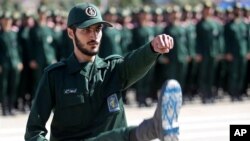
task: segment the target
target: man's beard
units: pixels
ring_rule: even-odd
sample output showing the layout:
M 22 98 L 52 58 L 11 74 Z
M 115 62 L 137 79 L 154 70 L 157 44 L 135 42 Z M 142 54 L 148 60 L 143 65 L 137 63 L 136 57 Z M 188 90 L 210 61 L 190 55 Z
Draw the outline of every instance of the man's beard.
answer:
M 75 42 L 76 46 L 80 51 L 82 53 L 88 56 L 94 56 L 99 53 L 98 52 L 97 50 L 97 52 L 93 52 L 88 50 L 85 48 L 84 47 L 85 45 L 81 43 L 77 36 L 75 36 Z M 94 44 L 92 43 L 98 44 L 96 41 L 91 41 L 86 44 Z

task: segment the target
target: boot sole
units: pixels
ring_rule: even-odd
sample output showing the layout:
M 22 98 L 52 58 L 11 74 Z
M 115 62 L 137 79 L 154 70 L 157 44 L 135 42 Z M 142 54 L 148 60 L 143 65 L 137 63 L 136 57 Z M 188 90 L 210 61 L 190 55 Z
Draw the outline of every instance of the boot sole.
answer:
M 178 141 L 179 130 L 178 117 L 182 103 L 182 92 L 180 84 L 175 80 L 173 79 L 166 81 L 161 90 L 161 101 L 162 99 L 161 107 L 161 111 L 162 127 L 163 131 L 164 141 Z

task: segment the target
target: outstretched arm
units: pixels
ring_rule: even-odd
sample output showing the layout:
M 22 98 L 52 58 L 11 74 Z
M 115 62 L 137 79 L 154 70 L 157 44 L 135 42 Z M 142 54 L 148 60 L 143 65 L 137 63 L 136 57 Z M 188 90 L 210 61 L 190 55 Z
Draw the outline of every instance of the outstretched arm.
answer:
M 159 54 L 168 53 L 173 47 L 174 42 L 172 37 L 168 35 L 164 34 L 156 36 L 151 42 L 150 42 L 128 54 L 124 59 L 118 66 L 119 71 L 120 73 L 121 79 L 123 86 L 121 87 L 125 88 L 131 85 L 136 81 L 145 75 L 152 66 L 159 55 Z

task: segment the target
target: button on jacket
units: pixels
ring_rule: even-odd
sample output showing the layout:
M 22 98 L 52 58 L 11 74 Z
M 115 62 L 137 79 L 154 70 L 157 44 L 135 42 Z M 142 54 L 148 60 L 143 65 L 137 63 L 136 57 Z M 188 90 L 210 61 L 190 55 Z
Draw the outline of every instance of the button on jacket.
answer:
M 79 63 L 74 54 L 64 61 L 57 63 L 46 68 L 38 87 L 27 125 L 25 137 L 26 140 L 44 140 L 47 132 L 45 125 L 52 111 L 54 112 L 51 127 L 50 141 L 67 140 L 80 140 L 93 137 L 104 131 L 108 131 L 113 129 L 127 126 L 125 114 L 122 101 L 121 91 L 131 85 L 137 80 L 141 78 L 152 66 L 159 54 L 153 52 L 149 42 L 148 44 L 132 52 L 122 59 L 122 57 L 113 55 L 103 59 L 97 56 L 96 57 L 94 62 Z

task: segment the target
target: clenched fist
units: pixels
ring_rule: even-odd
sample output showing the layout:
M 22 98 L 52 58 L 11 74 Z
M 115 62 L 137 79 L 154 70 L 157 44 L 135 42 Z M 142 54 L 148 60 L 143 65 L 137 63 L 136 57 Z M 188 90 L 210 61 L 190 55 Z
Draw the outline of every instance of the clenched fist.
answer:
M 162 34 L 157 36 L 151 41 L 151 45 L 154 51 L 160 53 L 168 53 L 170 50 L 171 49 L 173 48 L 174 42 L 172 37 L 168 35 L 164 34 Z

